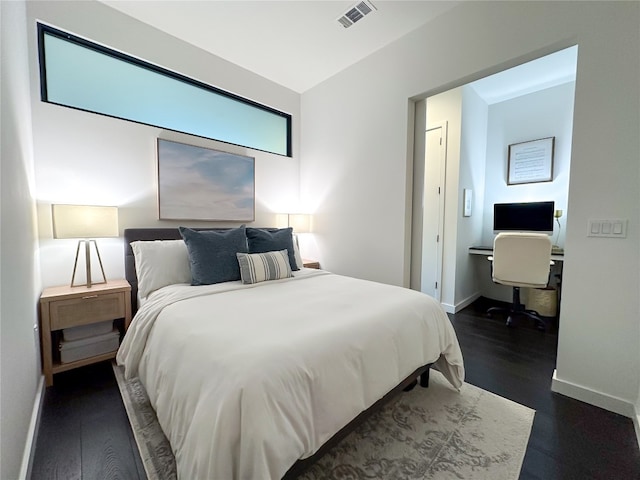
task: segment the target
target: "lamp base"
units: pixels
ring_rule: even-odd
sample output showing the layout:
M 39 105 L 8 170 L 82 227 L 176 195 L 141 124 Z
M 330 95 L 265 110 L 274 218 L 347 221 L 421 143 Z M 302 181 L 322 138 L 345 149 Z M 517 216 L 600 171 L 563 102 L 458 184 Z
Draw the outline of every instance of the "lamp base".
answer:
M 77 246 L 75 259 L 71 282 L 71 287 L 78 286 L 85 286 L 89 288 L 94 284 L 102 284 L 107 282 L 97 244 L 95 240 L 79 240 Z M 85 246 L 85 259 L 86 281 L 84 284 L 74 284 L 80 249 L 82 242 Z M 94 245 L 101 271 L 103 280 L 96 282 L 92 282 L 91 268 L 90 251 L 91 242 Z

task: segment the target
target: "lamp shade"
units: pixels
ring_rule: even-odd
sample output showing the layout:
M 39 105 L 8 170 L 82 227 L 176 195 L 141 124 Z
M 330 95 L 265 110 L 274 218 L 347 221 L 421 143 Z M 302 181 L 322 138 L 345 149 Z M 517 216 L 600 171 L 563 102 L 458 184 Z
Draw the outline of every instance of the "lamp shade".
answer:
M 309 233 L 311 230 L 311 215 L 307 214 L 288 214 L 288 225 L 293 228 L 293 231 L 297 233 Z
M 282 214 L 276 214 L 276 219 L 275 226 L 278 228 L 285 228 L 289 227 L 289 214 L 285 213 L 280 213 Z
M 118 207 L 110 206 L 59 205 L 52 205 L 52 206 L 53 230 L 53 236 L 58 239 L 75 238 L 92 238 L 115 237 L 119 236 L 118 225 Z

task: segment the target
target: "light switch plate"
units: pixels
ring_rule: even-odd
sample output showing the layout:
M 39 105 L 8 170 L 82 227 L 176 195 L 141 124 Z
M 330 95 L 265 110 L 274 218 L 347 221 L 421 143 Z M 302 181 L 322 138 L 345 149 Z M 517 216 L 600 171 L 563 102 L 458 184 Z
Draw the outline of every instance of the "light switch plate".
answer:
M 622 219 L 617 218 L 613 219 L 588 219 L 587 236 L 592 237 L 619 238 L 626 238 L 627 234 L 627 229 L 628 219 Z
M 463 216 L 466 217 L 470 217 L 472 214 L 472 201 L 473 193 L 471 189 L 464 189 L 463 192 Z

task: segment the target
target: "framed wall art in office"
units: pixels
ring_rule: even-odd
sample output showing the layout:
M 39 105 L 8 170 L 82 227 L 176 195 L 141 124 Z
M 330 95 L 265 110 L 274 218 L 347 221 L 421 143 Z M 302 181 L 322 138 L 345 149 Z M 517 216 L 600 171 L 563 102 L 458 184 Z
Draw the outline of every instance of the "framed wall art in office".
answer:
M 508 154 L 507 185 L 512 185 L 541 182 L 548 182 L 553 181 L 553 162 L 555 137 L 548 137 L 540 139 L 518 143 L 509 145 Z
M 253 221 L 255 217 L 255 158 L 247 156 L 160 139 L 157 140 L 159 218 L 163 220 L 245 221 Z

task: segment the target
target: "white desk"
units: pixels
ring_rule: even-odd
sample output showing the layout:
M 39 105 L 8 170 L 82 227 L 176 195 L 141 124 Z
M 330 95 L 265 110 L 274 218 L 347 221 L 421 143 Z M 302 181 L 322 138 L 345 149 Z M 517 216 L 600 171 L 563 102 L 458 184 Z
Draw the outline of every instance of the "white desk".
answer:
M 493 246 L 473 246 L 469 248 L 469 254 L 476 255 L 481 255 L 488 256 L 493 255 Z M 552 251 L 551 258 L 552 260 L 562 262 L 564 259 L 564 249 L 558 249 L 554 248 Z

